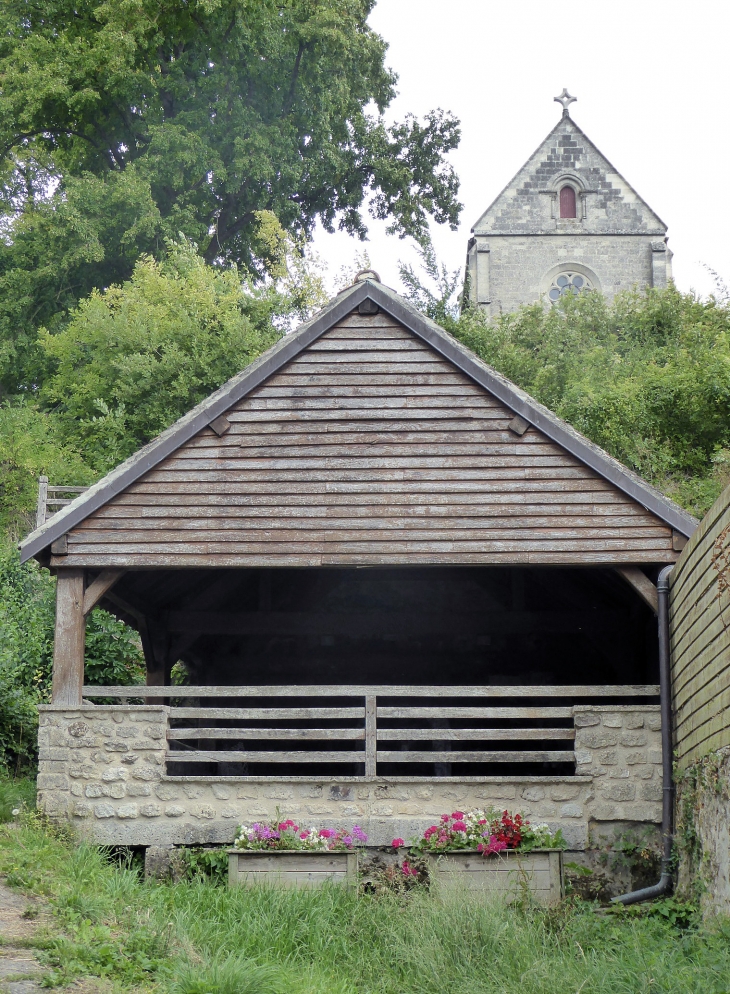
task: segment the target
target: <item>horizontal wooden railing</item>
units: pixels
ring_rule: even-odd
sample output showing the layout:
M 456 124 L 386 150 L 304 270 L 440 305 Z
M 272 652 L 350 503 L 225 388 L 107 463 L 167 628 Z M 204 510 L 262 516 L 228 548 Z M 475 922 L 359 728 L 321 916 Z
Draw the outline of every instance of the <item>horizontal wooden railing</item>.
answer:
M 469 687 L 447 686 L 290 685 L 243 687 L 84 687 L 84 697 L 139 698 L 142 690 L 175 702 L 169 712 L 167 764 L 215 764 L 215 773 L 229 775 L 285 775 L 289 766 L 339 771 L 342 775 L 374 777 L 387 765 L 387 775 L 397 775 L 405 763 L 416 774 L 449 775 L 456 763 L 462 773 L 494 764 L 542 765 L 575 763 L 573 705 L 630 699 L 634 702 L 655 699 L 659 692 L 657 685 L 507 686 Z M 176 701 L 188 699 L 225 699 L 219 706 L 181 705 Z

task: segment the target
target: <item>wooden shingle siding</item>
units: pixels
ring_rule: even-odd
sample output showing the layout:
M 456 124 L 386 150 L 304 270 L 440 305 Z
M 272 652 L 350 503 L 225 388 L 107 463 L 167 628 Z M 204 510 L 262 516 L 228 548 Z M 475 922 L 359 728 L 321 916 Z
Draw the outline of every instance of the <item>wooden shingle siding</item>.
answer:
M 533 427 L 520 437 L 507 428 L 515 413 L 388 315 L 362 316 L 355 313 L 341 321 L 225 413 L 231 428 L 221 437 L 207 427 L 71 531 L 65 565 L 108 566 L 227 566 L 443 563 L 650 563 L 675 561 L 670 526 Z
M 670 615 L 673 682 L 675 714 L 675 745 L 680 765 L 686 766 L 712 751 L 730 745 L 730 488 L 728 488 L 710 510 L 687 545 L 671 578 Z

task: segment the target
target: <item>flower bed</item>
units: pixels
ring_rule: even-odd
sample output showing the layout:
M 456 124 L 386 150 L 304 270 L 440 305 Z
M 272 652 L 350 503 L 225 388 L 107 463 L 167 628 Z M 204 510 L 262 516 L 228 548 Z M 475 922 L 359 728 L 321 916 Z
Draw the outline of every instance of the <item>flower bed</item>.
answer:
M 282 820 L 278 818 L 272 823 L 255 823 L 250 826 L 239 826 L 233 848 L 229 850 L 229 886 L 261 883 L 288 886 L 319 886 L 328 881 L 355 887 L 357 882 L 357 846 L 367 842 L 367 836 L 357 824 L 349 831 L 321 828 L 303 829 L 290 819 Z
M 421 837 L 413 840 L 407 856 L 402 860 L 401 871 L 406 879 L 415 883 L 427 877 L 443 886 L 454 886 L 462 890 L 498 891 L 511 897 L 530 895 L 532 899 L 545 904 L 557 903 L 563 895 L 563 869 L 562 852 L 565 842 L 560 831 L 553 833 L 546 824 L 533 825 L 518 813 L 500 812 L 491 809 L 444 814 L 437 825 L 430 826 Z M 393 839 L 393 847 L 399 849 L 406 844 L 403 839 Z

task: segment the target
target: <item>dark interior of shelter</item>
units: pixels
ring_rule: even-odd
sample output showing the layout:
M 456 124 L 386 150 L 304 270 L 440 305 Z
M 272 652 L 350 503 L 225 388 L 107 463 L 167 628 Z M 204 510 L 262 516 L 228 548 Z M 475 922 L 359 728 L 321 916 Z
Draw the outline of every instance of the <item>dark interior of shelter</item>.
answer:
M 539 697 L 502 697 L 489 703 L 506 707 L 557 706 L 581 703 L 581 697 L 563 698 L 548 688 L 564 686 L 648 685 L 658 683 L 656 617 L 613 569 L 544 567 L 426 566 L 422 567 L 304 568 L 130 571 L 117 583 L 106 606 L 138 627 L 141 614 L 147 629 L 144 641 L 149 670 L 159 670 L 154 683 L 169 683 L 170 666 L 181 660 L 189 684 L 196 686 L 307 686 L 450 687 L 454 694 L 415 701 L 406 694 L 378 697 L 378 705 L 437 705 L 444 713 L 425 722 L 436 733 L 426 747 L 441 753 L 450 749 L 446 731 L 442 741 L 435 737 L 439 729 L 481 728 L 492 730 L 516 724 L 512 717 L 483 719 L 450 717 L 447 709 L 485 701 L 459 695 L 459 687 L 545 687 Z M 378 762 L 379 776 L 563 774 L 574 772 L 573 762 L 495 763 Z M 281 763 L 227 761 L 169 764 L 168 772 L 181 775 L 281 775 Z M 401 731 L 390 751 L 413 749 L 403 729 L 423 727 L 424 719 L 378 718 L 380 740 L 390 726 Z M 286 706 L 344 708 L 354 704 L 353 697 L 303 696 L 288 696 Z M 281 730 L 302 727 L 337 729 L 362 724 L 362 719 L 287 719 Z M 277 727 L 277 718 L 216 718 L 218 728 Z M 240 709 L 252 706 L 251 698 L 224 695 L 194 701 L 199 706 Z M 571 719 L 520 717 L 519 728 L 572 727 Z M 331 773 L 330 765 L 302 763 L 289 772 L 300 776 Z M 488 749 L 536 748 L 534 740 L 489 742 Z M 362 763 L 339 763 L 337 776 L 360 776 Z M 597 704 L 650 703 L 649 699 L 604 696 Z M 250 730 L 244 748 L 271 752 L 273 742 L 252 740 Z M 281 707 L 281 699 L 256 696 L 256 707 Z M 326 750 L 353 749 L 353 743 L 331 739 Z M 229 733 L 226 742 L 208 742 L 205 749 L 234 749 Z M 296 742 L 296 750 L 321 750 L 321 742 Z M 571 748 L 552 734 L 551 749 Z M 295 748 L 281 736 L 277 749 Z M 177 742 L 172 748 L 191 748 L 191 742 Z M 165 697 L 173 706 L 192 703 Z M 486 747 L 473 739 L 471 750 Z

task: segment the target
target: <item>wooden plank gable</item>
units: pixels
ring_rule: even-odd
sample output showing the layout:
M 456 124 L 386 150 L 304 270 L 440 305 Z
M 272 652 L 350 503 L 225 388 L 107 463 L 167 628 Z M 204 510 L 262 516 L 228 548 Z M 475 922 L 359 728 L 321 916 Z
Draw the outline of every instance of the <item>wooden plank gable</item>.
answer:
M 569 564 L 654 563 L 675 561 L 671 526 L 533 426 L 520 436 L 508 427 L 516 413 L 387 312 L 364 316 L 352 311 L 228 409 L 212 426 L 204 428 L 70 530 L 64 566 L 110 567 L 522 563 Z

